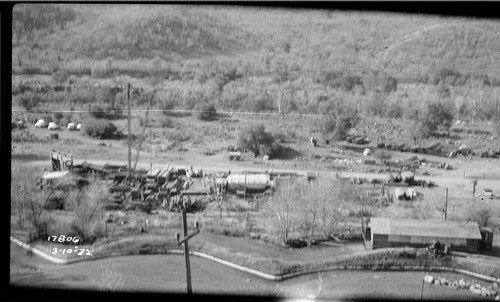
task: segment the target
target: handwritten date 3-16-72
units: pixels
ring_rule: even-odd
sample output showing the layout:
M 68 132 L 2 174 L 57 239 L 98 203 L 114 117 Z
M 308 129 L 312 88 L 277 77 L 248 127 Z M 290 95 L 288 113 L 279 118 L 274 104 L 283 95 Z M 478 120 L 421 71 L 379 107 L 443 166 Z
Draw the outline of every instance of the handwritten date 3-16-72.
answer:
M 58 252 L 63 254 L 67 253 L 68 254 L 75 253 L 80 256 L 84 255 L 85 254 L 87 256 L 92 256 L 92 251 L 88 249 L 81 249 L 83 248 L 78 249 L 77 245 L 74 249 L 64 249 L 52 248 L 52 254 L 57 254 Z

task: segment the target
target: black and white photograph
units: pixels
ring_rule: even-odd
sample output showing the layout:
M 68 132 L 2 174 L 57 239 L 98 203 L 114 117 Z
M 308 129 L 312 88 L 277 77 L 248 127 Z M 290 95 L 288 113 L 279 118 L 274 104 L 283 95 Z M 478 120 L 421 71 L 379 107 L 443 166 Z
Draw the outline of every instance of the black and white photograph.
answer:
M 76 292 L 106 294 L 172 294 L 181 297 L 214 296 L 290 299 L 297 301 L 371 299 L 396 300 L 467 300 L 500 301 L 500 19 L 491 17 L 383 9 L 344 7 L 286 5 L 282 3 L 32 3 L 15 3 L 11 13 L 11 81 L 2 78 L 11 99 L 10 121 L 3 119 L 11 139 L 1 144 L 10 147 L 10 288 L 64 292 L 78 300 Z

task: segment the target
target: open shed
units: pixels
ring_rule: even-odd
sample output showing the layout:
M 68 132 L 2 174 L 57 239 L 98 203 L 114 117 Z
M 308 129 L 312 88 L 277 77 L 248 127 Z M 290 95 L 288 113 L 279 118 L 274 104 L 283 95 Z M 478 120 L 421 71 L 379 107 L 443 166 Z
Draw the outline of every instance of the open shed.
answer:
M 450 244 L 450 250 L 477 253 L 481 239 L 480 229 L 477 222 L 432 220 L 396 219 L 377 217 L 372 217 L 370 223 L 370 233 L 372 244 L 372 248 L 405 247 L 405 246 L 421 248 L 426 247 L 432 244 L 433 240 L 437 240 L 442 244 Z

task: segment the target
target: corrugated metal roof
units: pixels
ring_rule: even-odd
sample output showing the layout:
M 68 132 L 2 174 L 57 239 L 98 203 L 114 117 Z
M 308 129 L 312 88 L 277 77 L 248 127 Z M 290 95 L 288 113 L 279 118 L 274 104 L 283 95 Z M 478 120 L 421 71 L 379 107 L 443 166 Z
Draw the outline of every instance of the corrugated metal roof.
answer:
M 477 222 L 432 220 L 399 219 L 395 219 L 379 217 L 372 217 L 370 220 L 371 232 L 375 234 L 400 235 L 407 236 L 419 236 L 441 238 L 456 238 L 481 239 L 479 228 Z

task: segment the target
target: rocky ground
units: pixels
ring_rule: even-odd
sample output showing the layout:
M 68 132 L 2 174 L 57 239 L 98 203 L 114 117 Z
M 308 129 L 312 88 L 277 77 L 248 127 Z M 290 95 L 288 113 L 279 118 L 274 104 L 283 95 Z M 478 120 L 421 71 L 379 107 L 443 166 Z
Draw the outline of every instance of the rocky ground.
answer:
M 488 122 L 470 124 L 458 121 L 450 128 L 450 135 L 442 134 L 442 137 L 425 139 L 414 141 L 413 136 L 414 129 L 408 121 L 401 119 L 368 118 L 360 121 L 358 125 L 350 132 L 351 137 L 362 137 L 366 139 L 370 145 L 390 150 L 407 152 L 431 154 L 436 155 L 448 155 L 453 151 L 458 155 L 468 156 L 471 153 L 465 150 L 470 150 L 478 156 L 489 157 L 500 157 L 500 138 L 494 134 L 492 124 Z M 462 146 L 463 152 L 458 151 Z
M 446 286 L 451 287 L 457 290 L 468 290 L 474 294 L 484 297 L 495 297 L 495 301 L 500 301 L 500 289 L 498 283 L 493 283 L 486 286 L 476 281 L 465 280 L 463 277 L 459 280 L 449 280 L 439 276 L 427 275 L 423 278 L 425 282 L 439 286 Z

